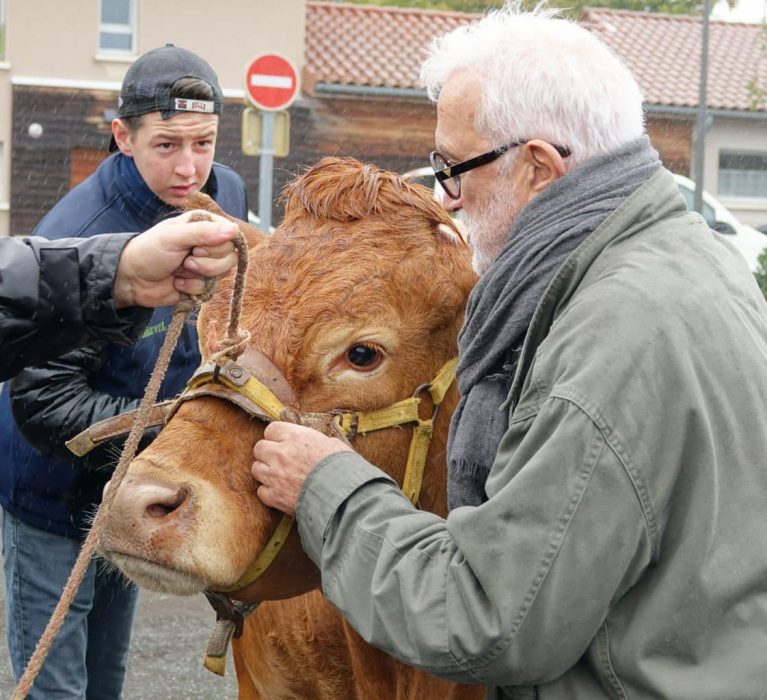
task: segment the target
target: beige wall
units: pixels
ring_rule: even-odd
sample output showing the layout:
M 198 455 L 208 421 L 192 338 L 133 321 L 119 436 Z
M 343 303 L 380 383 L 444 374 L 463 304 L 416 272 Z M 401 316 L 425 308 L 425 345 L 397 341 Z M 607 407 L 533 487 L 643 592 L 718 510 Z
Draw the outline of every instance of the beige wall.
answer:
M 11 82 L 60 85 L 117 89 L 131 60 L 98 55 L 99 0 L 6 0 L 6 64 L 0 64 L 0 142 L 4 143 L 5 158 L 0 170 L 0 235 L 8 234 L 8 223 L 9 173 L 11 125 Z M 302 67 L 305 26 L 305 0 L 138 0 L 137 54 L 167 43 L 174 43 L 194 51 L 206 58 L 216 70 L 227 96 L 243 95 L 245 66 L 255 55 L 266 52 L 278 52 L 292 60 L 300 72 Z
M 10 189 L 9 179 L 10 175 L 10 145 L 11 95 L 10 72 L 4 63 L 0 63 L 0 235 L 7 235 L 9 231 L 9 206 L 8 202 Z

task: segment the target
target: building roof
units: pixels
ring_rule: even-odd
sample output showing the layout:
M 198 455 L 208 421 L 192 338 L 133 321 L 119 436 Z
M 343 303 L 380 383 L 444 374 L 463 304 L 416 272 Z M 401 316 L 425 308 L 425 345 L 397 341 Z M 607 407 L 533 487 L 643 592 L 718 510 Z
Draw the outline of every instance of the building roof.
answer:
M 425 56 L 425 49 L 433 38 L 478 18 L 475 14 L 404 8 L 359 5 L 330 2 L 307 2 L 306 65 L 312 81 L 341 85 L 417 89 L 420 66 Z
M 419 69 L 427 47 L 434 37 L 475 20 L 479 15 L 467 13 L 347 4 L 332 2 L 308 2 L 306 34 L 306 88 L 317 82 L 330 84 L 418 90 Z M 697 107 L 702 36 L 701 19 L 696 17 L 586 7 L 581 22 L 596 34 L 620 56 L 636 76 L 650 106 Z M 757 84 L 767 89 L 767 32 L 763 25 L 710 21 L 707 105 L 714 109 L 767 111 L 764 101 L 758 107 L 754 105 L 750 85 Z
M 702 20 L 696 17 L 605 9 L 587 8 L 580 20 L 619 55 L 638 79 L 648 104 L 685 107 L 696 107 L 698 103 L 702 38 Z M 756 83 L 767 89 L 767 30 L 763 25 L 717 21 L 709 21 L 709 48 L 707 100 L 709 108 L 740 111 L 756 109 L 749 86 Z M 767 111 L 763 103 L 758 111 Z

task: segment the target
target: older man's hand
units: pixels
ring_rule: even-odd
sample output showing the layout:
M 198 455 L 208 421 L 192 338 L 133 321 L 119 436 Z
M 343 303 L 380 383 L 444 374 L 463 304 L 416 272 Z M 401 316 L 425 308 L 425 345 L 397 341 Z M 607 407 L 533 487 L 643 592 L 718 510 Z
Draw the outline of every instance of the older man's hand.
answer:
M 252 474 L 260 484 L 256 494 L 265 505 L 273 507 L 290 515 L 294 515 L 297 501 L 303 483 L 309 473 L 323 458 L 340 451 L 351 451 L 351 448 L 339 439 L 329 437 L 313 429 L 291 423 L 275 422 L 266 427 L 263 439 L 256 443 L 253 451 L 254 455 Z
M 119 308 L 133 305 L 151 307 L 171 305 L 180 299 L 181 293 L 198 294 L 202 292 L 207 280 L 225 274 L 237 263 L 237 256 L 233 241 L 238 232 L 238 226 L 224 217 L 207 213 L 210 221 L 189 221 L 200 212 L 189 211 L 175 218 L 164 221 L 129 241 L 121 254 L 114 285 L 115 305 Z

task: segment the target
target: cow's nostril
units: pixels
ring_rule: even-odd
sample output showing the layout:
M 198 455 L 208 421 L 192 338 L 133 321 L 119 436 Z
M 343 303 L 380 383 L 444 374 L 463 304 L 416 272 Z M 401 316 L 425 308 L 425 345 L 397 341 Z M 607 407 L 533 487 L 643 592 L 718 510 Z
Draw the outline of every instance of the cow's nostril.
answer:
M 185 489 L 179 489 L 174 495 L 162 500 L 155 500 L 146 507 L 146 514 L 150 517 L 158 518 L 163 517 L 171 513 L 180 507 L 185 502 L 189 492 Z

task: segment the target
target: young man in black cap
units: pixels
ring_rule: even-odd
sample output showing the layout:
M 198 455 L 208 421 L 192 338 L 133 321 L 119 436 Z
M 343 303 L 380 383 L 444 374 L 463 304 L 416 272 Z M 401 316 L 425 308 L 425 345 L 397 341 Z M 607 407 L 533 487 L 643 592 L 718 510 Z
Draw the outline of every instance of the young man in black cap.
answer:
M 14 674 L 20 675 L 52 612 L 78 552 L 86 527 L 114 467 L 115 446 L 95 451 L 85 459 L 75 459 L 65 450 L 64 441 L 94 422 L 137 407 L 171 318 L 170 307 L 158 309 L 136 344 L 128 348 L 111 342 L 76 350 L 55 361 L 23 370 L 0 397 L 0 497 L 4 512 L 3 531 L 8 642 Z M 67 236 L 86 237 L 106 232 L 143 231 L 172 214 L 189 193 L 200 190 L 212 196 L 225 211 L 243 220 L 248 216 L 244 183 L 234 171 L 212 161 L 224 98 L 215 73 L 202 58 L 182 48 L 167 45 L 144 54 L 128 69 L 120 93 L 117 116 L 112 125 L 114 153 L 86 180 L 64 197 L 46 216 L 32 234 L 49 238 Z M 93 563 L 29 697 L 112 700 L 121 696 L 137 592 L 119 576 Z M 177 395 L 200 360 L 193 326 L 188 328 L 175 352 L 161 388 L 160 399 Z

